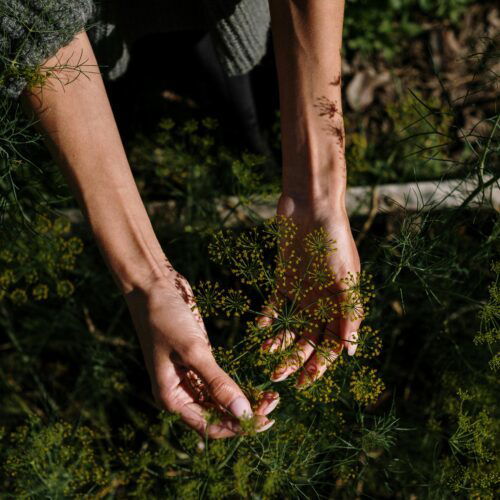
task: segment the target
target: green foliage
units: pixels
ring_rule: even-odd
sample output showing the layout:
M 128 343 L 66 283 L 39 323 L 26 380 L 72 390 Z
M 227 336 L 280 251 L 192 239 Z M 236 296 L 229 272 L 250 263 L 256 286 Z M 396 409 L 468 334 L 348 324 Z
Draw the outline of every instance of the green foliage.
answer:
M 268 377 L 276 370 L 292 364 L 300 353 L 301 344 L 282 345 L 280 349 L 270 349 L 263 347 L 285 331 L 292 331 L 301 337 L 323 324 L 330 324 L 340 317 L 355 319 L 366 316 L 368 302 L 373 296 L 369 275 L 365 273 L 349 274 L 343 281 L 343 289 L 324 297 L 307 298 L 307 308 L 301 303 L 311 294 L 335 284 L 335 275 L 326 258 L 336 251 L 335 244 L 322 229 L 307 234 L 302 241 L 297 241 L 297 228 L 291 220 L 283 217 L 276 217 L 267 221 L 260 227 L 254 227 L 237 235 L 233 232 L 217 233 L 209 248 L 210 255 L 221 266 L 233 274 L 248 291 L 225 289 L 218 284 L 204 282 L 194 288 L 196 300 L 205 319 L 219 312 L 239 316 L 248 312 L 256 319 L 247 320 L 245 333 L 229 350 L 218 350 L 218 362 L 245 387 L 257 394 L 269 385 Z M 312 378 L 298 393 L 293 390 L 293 376 L 286 383 L 290 390 L 281 399 L 290 410 L 296 405 L 301 408 L 319 404 L 324 412 L 333 413 L 340 398 L 343 408 L 351 397 L 348 390 L 347 377 L 351 377 L 351 390 L 356 401 L 362 404 L 375 403 L 384 387 L 373 369 L 369 370 L 363 363 L 380 353 L 380 339 L 377 332 L 366 325 L 360 329 L 360 341 L 355 362 L 347 363 L 345 357 L 334 360 L 334 366 L 328 374 L 316 380 Z M 332 353 L 340 351 L 339 337 L 333 331 L 317 350 L 320 364 L 332 364 Z M 249 300 L 253 295 L 266 305 L 262 311 Z M 284 297 L 279 291 L 284 286 L 293 292 L 290 297 Z M 305 253 L 302 257 L 295 249 L 288 253 L 287 248 L 299 248 L 301 244 Z M 306 277 L 297 271 L 302 264 L 308 272 Z M 340 386 L 347 389 L 341 393 Z
M 0 304 L 0 497 L 28 498 L 135 497 L 146 498 L 379 498 L 494 499 L 499 486 L 498 343 L 498 239 L 500 228 L 497 212 L 471 209 L 468 198 L 453 212 L 426 205 L 421 211 L 378 214 L 360 248 L 362 260 L 375 276 L 353 275 L 345 283 L 353 295 L 346 308 L 336 310 L 328 300 L 319 301 L 305 314 L 299 314 L 292 300 L 278 302 L 277 320 L 271 327 L 259 328 L 254 319 L 263 315 L 259 307 L 274 291 L 278 274 L 298 262 L 281 258 L 276 250 L 277 239 L 293 238 L 293 227 L 272 221 L 253 228 L 254 213 L 231 233 L 224 231 L 229 220 L 215 208 L 222 195 L 233 195 L 240 207 L 276 191 L 276 183 L 267 179 L 259 159 L 227 150 L 214 121 L 163 122 L 154 136 L 137 138 L 130 155 L 144 200 L 175 199 L 177 210 L 168 229 L 155 225 L 176 266 L 200 282 L 196 291 L 220 364 L 241 384 L 255 406 L 264 390 L 274 387 L 267 377 L 284 356 L 261 350 L 262 342 L 284 327 L 308 328 L 312 322 L 367 310 L 365 298 L 372 298 L 369 323 L 360 330 L 356 355 L 348 360 L 343 353 L 324 376 L 301 391 L 295 391 L 293 378 L 279 385 L 281 400 L 273 415 L 277 423 L 266 433 L 253 433 L 230 440 L 208 442 L 154 406 L 140 348 L 124 305 L 91 239 L 53 214 L 49 207 L 72 206 L 59 174 L 34 145 L 39 138 L 21 118 L 16 104 L 1 103 L 0 142 L 1 279 L 3 294 Z M 477 194 L 498 183 L 498 114 L 490 113 L 466 142 L 457 143 L 457 110 L 423 95 L 407 95 L 386 110 L 392 126 L 381 150 L 361 129 L 347 134 L 351 182 L 366 183 L 461 174 L 465 179 L 479 179 Z M 391 58 L 400 55 L 418 20 L 443 16 L 455 23 L 467 2 L 413 2 L 350 2 L 347 6 L 346 38 L 366 53 L 381 50 Z M 304 242 L 312 262 L 308 274 L 318 288 L 328 286 L 333 276 L 314 259 L 336 248 L 318 231 Z M 365 226 L 365 217 L 351 217 L 355 234 Z M 291 288 L 301 294 L 300 282 Z M 209 253 L 216 265 L 206 261 Z
M 34 419 L 30 424 L 19 428 L 11 434 L 4 445 L 9 447 L 5 457 L 4 470 L 8 470 L 10 477 L 4 489 L 13 495 L 22 495 L 29 490 L 33 496 L 49 491 L 57 491 L 60 496 L 73 494 L 88 486 L 91 480 L 97 488 L 104 486 L 110 479 L 108 472 L 100 462 L 102 458 L 96 455 L 97 450 L 93 445 L 99 439 L 99 435 L 87 427 L 83 426 L 73 429 L 71 425 L 65 422 L 57 422 L 50 425 L 42 426 Z
M 448 162 L 451 146 L 456 145 L 453 110 L 441 107 L 436 99 L 425 99 L 417 93 L 408 92 L 386 107 L 386 116 L 389 129 L 383 136 L 372 142 L 365 131 L 361 129 L 354 129 L 346 138 L 346 156 L 349 167 L 349 181 L 353 184 L 399 182 L 440 178 L 456 174 L 457 166 Z M 352 129 L 346 118 L 346 127 Z M 468 158 L 464 151 L 464 161 Z
M 213 200 L 231 193 L 237 197 L 237 206 L 243 206 L 255 200 L 277 192 L 277 180 L 264 182 L 266 158 L 247 153 L 235 152 L 224 146 L 217 121 L 211 118 L 199 119 L 190 119 L 183 123 L 176 124 L 171 118 L 160 121 L 158 132 L 150 137 L 138 136 L 131 148 L 129 156 L 132 167 L 140 179 L 140 186 L 144 195 L 151 199 L 163 199 L 166 195 L 177 202 L 177 216 L 183 223 L 184 231 L 206 233 L 220 226 L 220 214 Z M 231 207 L 229 214 L 236 208 Z
M 483 306 L 479 314 L 480 322 L 480 329 L 478 333 L 474 338 L 474 344 L 479 345 L 486 344 L 492 355 L 492 357 L 489 363 L 490 367 L 493 371 L 497 371 L 500 366 L 500 353 L 499 349 L 500 337 L 500 262 L 496 261 L 491 266 L 492 270 L 495 274 L 495 278 L 493 282 L 489 287 L 489 300 Z
M 346 4 L 345 10 L 344 33 L 345 45 L 348 53 L 359 52 L 366 57 L 381 54 L 386 59 L 390 61 L 396 58 L 402 58 L 410 45 L 411 41 L 425 30 L 424 23 L 432 21 L 445 21 L 456 25 L 459 21 L 467 6 L 471 4 L 473 0 L 378 0 L 374 1 L 366 0 L 349 0 Z
M 65 278 L 66 274 L 75 269 L 77 256 L 83 251 L 83 241 L 79 238 L 68 234 L 71 228 L 69 221 L 63 217 L 59 217 L 52 220 L 46 215 L 38 214 L 28 229 L 20 230 L 16 238 L 6 241 L 0 253 L 0 301 L 8 298 L 13 304 L 23 304 L 30 298 L 36 301 L 44 300 L 51 296 L 64 298 L 73 294 L 74 286 L 71 281 Z

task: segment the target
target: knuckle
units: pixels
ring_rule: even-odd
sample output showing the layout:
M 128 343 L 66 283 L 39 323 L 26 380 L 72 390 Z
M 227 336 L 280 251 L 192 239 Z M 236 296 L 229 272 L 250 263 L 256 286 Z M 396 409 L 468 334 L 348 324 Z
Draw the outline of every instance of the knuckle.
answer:
M 195 365 L 206 360 L 210 353 L 207 348 L 207 345 L 203 341 L 197 340 L 195 341 L 187 342 L 179 349 L 179 353 L 183 359 L 191 365 Z
M 230 378 L 226 376 L 222 375 L 216 375 L 209 381 L 209 385 L 212 393 L 215 398 L 219 399 L 223 399 L 234 394 L 234 384 Z
M 159 389 L 155 391 L 154 390 L 153 395 L 156 403 L 158 407 L 171 413 L 176 413 L 177 409 L 175 402 L 172 398 L 168 390 L 166 389 Z

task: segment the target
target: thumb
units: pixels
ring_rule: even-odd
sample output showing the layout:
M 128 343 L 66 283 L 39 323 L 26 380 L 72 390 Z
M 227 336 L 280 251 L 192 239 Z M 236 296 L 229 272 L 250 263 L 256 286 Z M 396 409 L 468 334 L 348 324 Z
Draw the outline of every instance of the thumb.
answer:
M 197 356 L 191 361 L 190 365 L 202 378 L 205 382 L 214 401 L 231 412 L 235 418 L 250 417 L 253 415 L 250 403 L 240 388 L 220 367 L 215 360 L 211 352 L 206 349 L 202 356 Z

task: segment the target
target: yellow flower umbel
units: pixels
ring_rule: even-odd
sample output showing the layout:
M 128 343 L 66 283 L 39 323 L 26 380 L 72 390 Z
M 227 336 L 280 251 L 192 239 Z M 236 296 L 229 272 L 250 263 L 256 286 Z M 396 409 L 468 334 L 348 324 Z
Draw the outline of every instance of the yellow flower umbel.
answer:
M 221 303 L 222 291 L 218 283 L 207 282 L 200 282 L 198 285 L 193 287 L 193 291 L 196 297 L 196 305 L 204 318 L 215 314 L 221 309 Z
M 27 302 L 27 295 L 25 290 L 18 288 L 16 288 L 11 292 L 9 296 L 11 300 L 14 304 L 19 305 L 23 304 Z
M 290 219 L 278 216 L 259 226 L 234 235 L 227 231 L 216 233 L 209 247 L 210 256 L 253 292 L 247 294 L 241 288 L 225 289 L 216 283 L 204 282 L 194 288 L 197 305 L 204 316 L 221 312 L 227 317 L 238 317 L 248 312 L 253 317 L 245 322 L 246 327 L 241 339 L 234 340 L 232 349 L 216 349 L 216 358 L 223 368 L 242 386 L 268 390 L 270 383 L 270 376 L 284 368 L 297 365 L 299 369 L 280 384 L 281 389 L 293 385 L 298 374 L 304 373 L 299 391 L 295 387 L 287 393 L 288 400 L 305 411 L 320 404 L 322 414 L 338 413 L 338 402 L 348 400 L 349 379 L 354 365 L 354 374 L 350 381 L 351 399 L 365 405 L 376 400 L 383 387 L 374 370 L 363 366 L 364 361 L 378 356 L 381 346 L 379 332 L 365 325 L 358 329 L 358 348 L 354 357 L 348 359 L 341 355 L 343 345 L 335 327 L 342 318 L 363 318 L 366 314 L 368 301 L 373 297 L 373 286 L 367 273 L 349 273 L 342 279 L 337 279 L 329 257 L 336 251 L 335 244 L 324 229 L 316 229 L 297 242 L 297 227 Z M 319 333 L 319 343 L 312 344 L 316 366 L 310 364 L 309 371 L 302 368 L 305 352 L 311 352 L 309 340 Z M 259 304 L 253 307 L 250 297 L 259 297 Z M 261 385 L 254 386 L 255 380 L 261 380 Z M 240 323 L 238 319 L 232 324 L 237 327 Z M 315 377 L 320 369 L 322 376 Z
M 70 281 L 66 280 L 62 280 L 57 283 L 56 289 L 58 296 L 64 298 L 68 297 L 72 295 L 74 291 L 74 287 L 72 283 Z
M 304 241 L 304 247 L 307 253 L 315 260 L 322 259 L 331 255 L 336 251 L 335 240 L 331 239 L 324 228 L 320 228 L 314 230 L 305 236 Z
M 38 301 L 48 299 L 51 288 L 58 297 L 65 298 L 71 295 L 75 287 L 67 277 L 67 272 L 75 269 L 77 256 L 83 252 L 83 241 L 78 237 L 69 235 L 71 228 L 70 221 L 65 217 L 58 217 L 53 220 L 49 214 L 38 213 L 34 218 L 31 227 L 34 232 L 21 232 L 17 238 L 5 242 L 5 246 L 0 253 L 0 298 L 9 297 L 14 304 L 21 304 L 27 302 L 28 298 Z
M 236 316 L 240 316 L 249 310 L 250 306 L 250 302 L 249 298 L 244 295 L 240 290 L 234 290 L 230 289 L 223 295 L 220 301 L 220 308 L 224 311 L 228 317 L 232 314 Z
M 386 388 L 384 384 L 378 376 L 375 369 L 370 369 L 366 366 L 363 366 L 360 370 L 353 373 L 350 384 L 350 390 L 356 401 L 363 405 L 366 405 L 375 403 L 381 393 Z
M 45 284 L 39 283 L 33 288 L 32 293 L 33 296 L 35 300 L 43 300 L 48 298 L 49 293 L 49 289 L 47 285 Z

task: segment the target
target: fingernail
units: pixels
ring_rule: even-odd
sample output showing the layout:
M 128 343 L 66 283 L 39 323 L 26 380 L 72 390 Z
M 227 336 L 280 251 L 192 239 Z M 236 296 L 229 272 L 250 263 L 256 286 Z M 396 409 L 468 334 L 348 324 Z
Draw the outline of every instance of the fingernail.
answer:
M 275 340 L 274 340 L 272 344 L 270 346 L 269 351 L 270 353 L 274 353 L 278 348 L 280 346 L 280 342 Z
M 312 382 L 308 379 L 304 377 L 305 378 L 301 378 L 296 382 L 294 387 L 298 390 L 300 390 L 304 389 L 310 385 L 311 383 Z
M 261 347 L 263 351 L 267 351 L 272 352 L 272 348 L 274 343 L 274 339 L 270 339 L 268 340 L 262 344 L 262 347 Z
M 270 380 L 274 382 L 280 382 L 284 380 L 289 376 L 287 375 L 286 370 L 281 373 L 281 371 L 275 372 L 271 375 Z
M 262 432 L 263 432 L 269 429 L 275 422 L 275 420 L 269 420 L 268 422 L 261 427 L 260 427 L 255 431 L 259 433 Z
M 356 342 L 358 338 L 358 336 L 357 332 L 352 332 L 349 337 L 349 342 L 347 348 L 347 352 L 349 356 L 353 356 L 355 353 L 357 348 L 357 344 Z
M 262 317 L 257 320 L 257 326 L 260 328 L 266 328 L 270 322 L 269 318 L 265 317 Z
M 230 404 L 229 409 L 233 415 L 237 418 L 248 418 L 253 415 L 250 404 L 244 397 L 239 397 Z
M 309 376 L 312 377 L 317 373 L 317 366 L 313 364 L 311 365 L 306 367 L 306 370 Z
M 277 406 L 279 402 L 279 397 L 277 397 L 277 398 L 273 400 L 265 410 L 263 415 L 267 415 L 273 411 Z

